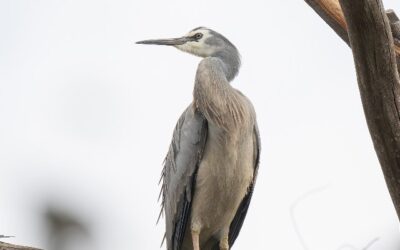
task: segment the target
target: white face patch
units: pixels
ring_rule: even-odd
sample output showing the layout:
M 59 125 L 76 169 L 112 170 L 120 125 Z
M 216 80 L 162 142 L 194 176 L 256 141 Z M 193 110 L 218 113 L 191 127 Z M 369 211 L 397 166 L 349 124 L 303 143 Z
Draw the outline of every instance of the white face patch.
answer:
M 192 31 L 185 35 L 185 36 L 189 37 L 193 36 L 198 33 L 200 33 L 204 35 L 197 41 L 189 41 L 182 45 L 180 45 L 174 46 L 177 48 L 183 51 L 202 57 L 207 57 L 211 55 L 212 55 L 215 50 L 213 47 L 205 43 L 205 42 L 208 38 L 212 36 L 209 31 L 210 30 L 206 29 L 201 28 L 196 30 Z

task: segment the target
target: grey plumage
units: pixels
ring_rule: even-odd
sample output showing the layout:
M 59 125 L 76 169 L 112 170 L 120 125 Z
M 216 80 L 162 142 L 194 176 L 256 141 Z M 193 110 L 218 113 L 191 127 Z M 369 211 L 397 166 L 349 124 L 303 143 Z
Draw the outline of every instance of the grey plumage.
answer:
M 142 41 L 137 43 L 146 44 L 171 45 L 181 50 L 204 58 L 199 64 L 196 74 L 193 96 L 193 101 L 180 117 L 174 131 L 172 142 L 165 160 L 162 176 L 162 207 L 165 214 L 166 227 L 167 250 L 179 250 L 200 249 L 205 250 L 228 249 L 233 245 L 239 233 L 246 215 L 253 192 L 259 164 L 260 146 L 260 141 L 254 108 L 248 98 L 228 84 L 238 73 L 240 66 L 240 57 L 236 48 L 230 41 L 215 31 L 202 27 L 193 30 L 187 35 L 180 38 Z

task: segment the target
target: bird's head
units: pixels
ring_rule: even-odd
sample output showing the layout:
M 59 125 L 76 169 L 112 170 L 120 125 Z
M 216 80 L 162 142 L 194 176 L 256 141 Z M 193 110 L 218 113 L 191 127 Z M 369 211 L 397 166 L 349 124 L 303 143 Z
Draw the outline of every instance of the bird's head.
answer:
M 182 37 L 169 39 L 154 39 L 135 42 L 139 44 L 168 45 L 173 46 L 178 49 L 185 52 L 198 56 L 202 57 L 206 57 L 213 56 L 225 50 L 229 50 L 233 49 L 236 51 L 235 47 L 230 41 L 220 34 L 210 29 L 203 27 L 199 27 L 192 30 L 188 33 Z

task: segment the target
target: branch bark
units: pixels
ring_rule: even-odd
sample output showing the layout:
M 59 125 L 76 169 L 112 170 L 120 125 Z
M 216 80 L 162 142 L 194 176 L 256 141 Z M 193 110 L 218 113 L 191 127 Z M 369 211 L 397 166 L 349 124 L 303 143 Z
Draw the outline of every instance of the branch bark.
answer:
M 41 250 L 41 249 L 29 247 L 16 245 L 10 244 L 3 242 L 0 241 L 0 250 Z
M 349 42 L 346 21 L 343 14 L 342 8 L 340 5 L 339 0 L 305 0 L 310 6 L 345 42 L 350 46 Z M 400 58 L 400 22 L 393 10 L 388 10 L 388 16 L 390 20 L 393 34 L 395 42 L 395 49 L 397 57 Z
M 349 44 L 352 48 L 362 102 L 368 126 L 378 158 L 380 162 L 388 188 L 398 216 L 400 219 L 400 90 L 400 81 L 399 77 L 400 61 L 400 23 L 393 11 L 388 11 L 386 16 L 381 0 L 332 0 L 305 0 L 335 31 L 341 38 Z
M 357 1 L 349 0 L 340 0 L 348 28 L 349 39 L 353 53 L 361 96 L 365 114 L 370 132 L 385 178 L 390 193 L 399 218 L 400 218 L 400 116 L 399 112 L 400 102 L 400 81 L 396 61 L 395 47 L 388 18 L 385 13 L 381 0 L 361 0 Z
M 394 42 L 394 44 L 400 47 L 400 21 L 396 14 L 393 10 L 392 11 L 391 9 L 386 12 L 390 22 L 390 25 L 393 36 Z M 400 56 L 397 50 L 397 68 L 400 73 Z
M 337 0 L 305 0 L 305 2 L 309 4 L 326 23 L 338 34 L 340 38 L 349 45 L 349 41 L 347 31 L 347 26 L 343 14 L 340 4 Z

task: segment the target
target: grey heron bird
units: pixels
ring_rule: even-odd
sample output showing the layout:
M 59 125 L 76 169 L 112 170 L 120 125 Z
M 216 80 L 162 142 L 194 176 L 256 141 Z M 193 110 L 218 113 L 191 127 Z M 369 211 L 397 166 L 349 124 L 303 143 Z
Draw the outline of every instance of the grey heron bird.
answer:
M 168 45 L 189 53 L 203 58 L 198 66 L 194 84 L 193 101 L 180 117 L 174 130 L 172 141 L 164 165 L 162 173 L 162 210 L 165 214 L 166 226 L 165 236 L 168 250 L 228 250 L 234 243 L 240 231 L 247 212 L 252 195 L 258 170 L 260 150 L 260 141 L 255 112 L 252 104 L 248 98 L 229 84 L 238 73 L 240 66 L 240 56 L 238 50 L 230 41 L 220 34 L 203 26 L 190 31 L 187 35 L 179 38 L 168 39 L 146 40 L 136 43 L 143 44 Z

